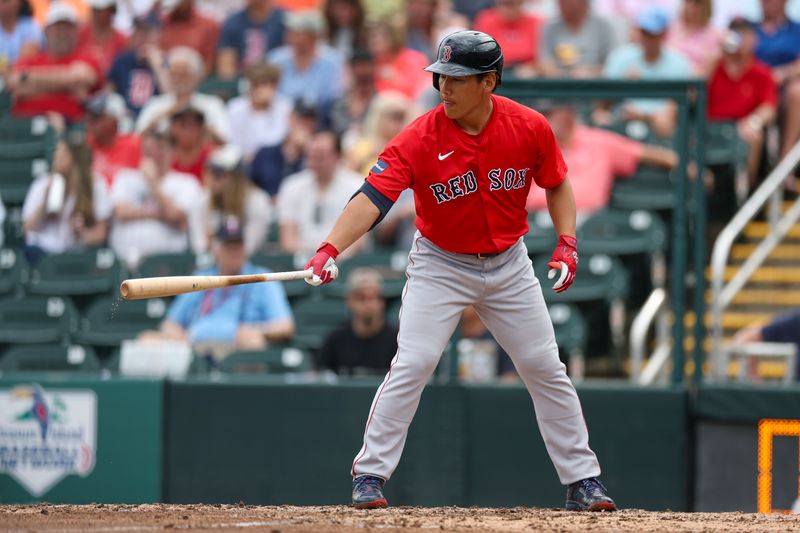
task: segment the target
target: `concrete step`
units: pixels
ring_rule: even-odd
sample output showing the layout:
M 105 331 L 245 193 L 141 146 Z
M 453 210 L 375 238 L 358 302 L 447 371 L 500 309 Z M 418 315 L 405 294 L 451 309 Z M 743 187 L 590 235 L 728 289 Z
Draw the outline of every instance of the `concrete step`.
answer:
M 768 322 L 775 313 L 769 312 L 746 312 L 728 311 L 723 314 L 722 321 L 722 325 L 725 330 L 731 330 L 735 331 L 752 325 L 764 324 Z M 691 328 L 694 327 L 696 316 L 694 312 L 690 311 L 684 315 L 684 323 L 687 333 L 691 333 Z M 704 322 L 707 328 L 711 326 L 711 313 L 706 313 Z
M 732 306 L 741 305 L 771 306 L 782 307 L 789 306 L 791 307 L 800 306 L 800 290 L 793 290 L 789 289 L 785 290 L 754 288 L 741 290 L 734 298 L 731 304 Z M 706 293 L 706 303 L 711 304 L 713 292 L 708 290 Z

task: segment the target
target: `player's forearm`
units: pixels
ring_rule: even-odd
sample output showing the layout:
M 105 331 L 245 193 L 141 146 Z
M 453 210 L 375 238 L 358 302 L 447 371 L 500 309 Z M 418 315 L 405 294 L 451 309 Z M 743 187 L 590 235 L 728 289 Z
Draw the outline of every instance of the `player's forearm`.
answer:
M 337 251 L 341 253 L 363 236 L 372 226 L 380 215 L 380 211 L 365 194 L 359 193 L 348 203 L 343 212 L 337 220 L 326 241 L 335 247 Z
M 571 185 L 567 177 L 561 184 L 555 187 L 546 190 L 546 199 L 549 213 L 554 225 L 557 235 L 566 235 L 575 236 L 576 232 L 576 205 Z

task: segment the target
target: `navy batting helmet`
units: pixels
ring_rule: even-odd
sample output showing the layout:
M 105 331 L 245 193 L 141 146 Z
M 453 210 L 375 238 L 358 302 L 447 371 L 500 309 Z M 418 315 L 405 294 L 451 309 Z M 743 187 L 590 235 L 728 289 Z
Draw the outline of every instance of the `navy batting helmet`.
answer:
M 462 30 L 447 35 L 440 43 L 437 55 L 437 60 L 423 70 L 433 73 L 433 87 L 439 91 L 439 76 L 443 74 L 449 76 L 465 76 L 496 72 L 497 76 L 496 86 L 500 85 L 503 65 L 503 56 L 501 48 L 495 39 L 486 33 L 470 30 Z

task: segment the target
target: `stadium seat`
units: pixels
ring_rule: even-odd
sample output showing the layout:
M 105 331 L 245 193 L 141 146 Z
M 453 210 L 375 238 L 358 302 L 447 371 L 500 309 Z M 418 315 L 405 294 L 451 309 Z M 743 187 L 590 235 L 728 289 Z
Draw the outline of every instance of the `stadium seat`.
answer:
M 21 292 L 28 277 L 29 273 L 29 268 L 26 260 L 24 256 L 20 251 L 9 248 L 4 248 L 0 250 L 0 294 L 4 295 Z
M 586 350 L 588 338 L 588 328 L 586 320 L 578 307 L 572 304 L 558 303 L 548 305 L 548 310 L 554 327 L 557 344 L 560 350 L 567 355 L 576 351 L 585 352 Z
M 145 257 L 137 269 L 137 277 L 154 277 L 186 275 L 190 275 L 196 270 L 197 260 L 196 255 L 189 253 L 182 253 L 178 254 L 157 254 Z
M 91 347 L 76 345 L 46 344 L 31 344 L 33 345 L 11 346 L 0 358 L 0 369 L 3 373 L 45 371 L 96 372 L 101 371 L 101 365 L 97 356 Z
M 605 209 L 590 216 L 579 228 L 577 234 L 581 252 L 589 254 L 602 253 L 612 255 L 627 255 L 643 253 L 652 253 L 659 250 L 663 250 L 666 245 L 666 227 L 657 214 L 643 210 L 636 210 L 632 211 Z
M 616 180 L 612 190 L 611 207 L 624 209 L 669 210 L 673 209 L 677 198 L 674 183 L 669 171 L 653 167 L 643 166 L 637 170 L 635 175 L 629 178 Z
M 2 166 L 2 179 L 0 179 L 0 195 L 3 201 L 6 206 L 17 206 L 22 205 L 28 190 L 35 176 L 49 171 L 49 162 L 43 157 L 39 158 L 27 159 L 4 159 L 0 158 L 0 166 Z
M 545 299 L 548 303 L 583 302 L 603 300 L 609 302 L 618 298 L 623 298 L 627 295 L 629 284 L 628 275 L 621 262 L 618 258 L 605 254 L 581 255 L 579 270 L 574 283 L 570 289 L 561 293 L 557 293 L 550 289 L 554 281 L 547 278 L 549 257 L 542 256 L 534 261 L 534 271 L 541 282 Z
M 528 214 L 529 232 L 522 238 L 527 248 L 529 256 L 535 257 L 541 254 L 551 254 L 557 242 L 557 238 L 551 218 L 547 211 L 539 211 Z
M 317 349 L 322 345 L 325 337 L 331 329 L 344 323 L 348 320 L 349 315 L 346 307 L 341 299 L 305 299 L 292 306 L 297 330 L 294 339 L 294 343 L 302 348 Z
M 168 305 L 166 300 L 159 298 L 127 301 L 116 298 L 111 297 L 98 300 L 93 303 L 81 319 L 77 331 L 74 335 L 74 339 L 78 342 L 98 347 L 108 347 L 119 346 L 123 340 L 135 338 L 141 331 L 158 328 L 167 311 Z
M 32 268 L 27 290 L 33 294 L 78 296 L 110 293 L 116 289 L 122 278 L 122 267 L 116 256 L 110 248 L 98 248 L 43 256 L 41 261 Z
M 748 147 L 738 134 L 735 122 L 708 122 L 706 129 L 705 164 L 710 166 L 713 165 L 722 165 L 726 164 L 737 165 L 746 161 L 748 154 Z
M 407 264 L 408 251 L 385 248 L 381 248 L 358 254 L 342 261 L 336 260 L 339 268 L 339 277 L 337 282 L 323 286 L 324 295 L 340 298 L 344 297 L 347 291 L 347 279 L 351 272 L 357 268 L 370 267 L 375 269 L 383 276 L 383 297 L 390 299 L 398 297 L 402 292 L 406 280 L 405 271 Z
M 25 242 L 24 229 L 24 223 L 22 219 L 22 211 L 21 206 L 15 206 L 7 209 L 7 213 L 6 218 L 3 224 L 3 236 L 4 234 L 3 246 L 9 248 L 22 248 Z
M 296 256 L 292 254 L 278 253 L 260 253 L 255 255 L 249 260 L 255 265 L 266 268 L 273 272 L 281 272 L 298 270 L 302 270 L 303 264 L 298 264 Z M 306 283 L 302 281 L 289 281 L 282 284 L 286 293 L 288 298 L 294 301 L 307 295 L 311 287 Z
M 16 344 L 60 342 L 66 340 L 77 327 L 78 315 L 76 308 L 69 297 L 30 295 L 23 298 L 17 298 L 7 297 L 0 300 L 0 344 Z
M 201 93 L 214 95 L 226 101 L 242 93 L 242 89 L 247 80 L 241 79 L 224 80 L 214 76 L 210 76 L 203 80 L 196 91 Z
M 271 346 L 264 350 L 258 351 L 236 351 L 224 358 L 219 364 L 219 371 L 227 373 L 240 373 L 279 374 L 308 371 L 312 366 L 311 356 L 308 352 L 296 347 L 286 346 Z
M 28 188 L 34 177 L 40 173 L 48 171 L 56 139 L 55 132 L 45 117 L 40 116 L 27 119 L 5 117 L 0 119 L 0 164 L 3 169 L 3 178 L 0 182 L 0 194 L 6 204 L 17 205 L 22 203 Z

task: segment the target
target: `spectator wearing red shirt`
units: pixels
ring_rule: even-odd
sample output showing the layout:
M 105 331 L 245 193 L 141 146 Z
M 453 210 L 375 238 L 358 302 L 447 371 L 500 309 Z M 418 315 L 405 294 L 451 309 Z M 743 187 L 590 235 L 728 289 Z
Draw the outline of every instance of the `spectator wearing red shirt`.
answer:
M 633 176 L 640 164 L 649 164 L 668 169 L 674 168 L 678 162 L 677 154 L 671 150 L 657 146 L 644 144 L 607 130 L 588 127 L 579 123 L 575 109 L 571 106 L 545 102 L 541 109 L 551 126 L 566 163 L 579 217 L 584 217 L 608 205 L 616 177 L 627 178 Z M 544 190 L 532 186 L 526 203 L 529 211 L 544 210 L 547 206 Z
M 738 18 L 732 21 L 723 43 L 723 55 L 713 71 L 708 84 L 708 118 L 713 121 L 736 121 L 738 134 L 747 142 L 750 148 L 748 163 L 748 169 L 751 179 L 755 177 L 760 161 L 764 127 L 774 119 L 778 105 L 778 89 L 770 68 L 756 59 L 754 53 L 757 42 L 757 36 L 751 24 L 744 19 Z
M 503 51 L 505 68 L 519 69 L 521 74 L 533 74 L 535 62 L 538 58 L 538 45 L 542 19 L 534 15 L 526 13 L 523 8 L 524 0 L 497 0 L 495 7 L 485 9 L 479 13 L 475 21 L 475 29 L 486 33 L 494 37 L 500 45 Z
M 115 93 L 100 93 L 87 103 L 88 117 L 88 141 L 93 153 L 92 162 L 93 173 L 97 176 L 103 176 L 110 190 L 116 173 L 123 168 L 138 168 L 140 163 L 140 137 L 134 133 L 126 134 L 120 134 L 120 126 L 128 117 L 125 101 L 121 96 Z
M 170 130 L 174 145 L 174 157 L 171 169 L 176 171 L 192 175 L 201 183 L 206 162 L 213 149 L 213 145 L 208 139 L 203 111 L 190 104 L 174 112 L 171 117 Z
M 380 20 L 370 23 L 367 32 L 367 48 L 375 60 L 376 74 L 375 85 L 378 92 L 389 90 L 397 91 L 405 95 L 410 99 L 417 100 L 430 85 L 430 77 L 422 70 L 428 65 L 428 60 L 424 54 L 406 47 L 404 29 L 398 23 L 385 20 Z
M 98 89 L 103 79 L 102 72 L 93 59 L 77 52 L 77 14 L 68 4 L 56 3 L 51 8 L 47 16 L 45 29 L 46 43 L 44 51 L 29 59 L 22 59 L 16 64 L 13 72 L 5 78 L 6 86 L 15 98 L 12 113 L 18 116 L 32 116 L 53 112 L 61 114 L 70 122 L 81 120 L 85 114 L 83 103 L 91 93 Z
M 162 22 L 161 41 L 161 47 L 165 52 L 179 46 L 186 46 L 194 49 L 201 54 L 205 65 L 206 73 L 212 72 L 216 53 L 220 29 L 219 23 L 199 13 L 194 4 L 194 0 L 161 0 L 161 7 L 168 13 Z
M 116 11 L 116 0 L 89 0 L 88 3 L 92 9 L 89 22 L 81 27 L 78 34 L 78 51 L 93 58 L 101 68 L 103 73 L 107 73 L 115 57 L 126 48 L 127 38 L 113 27 L 113 22 Z

